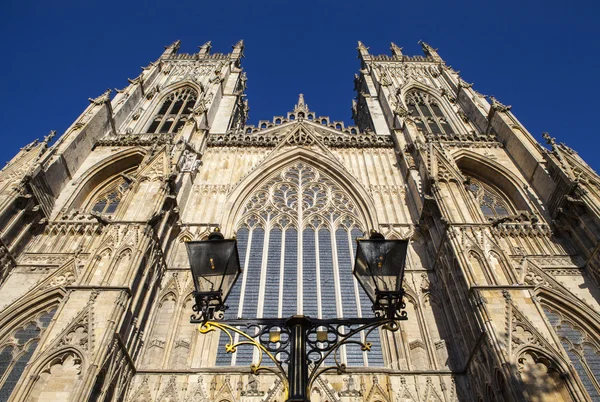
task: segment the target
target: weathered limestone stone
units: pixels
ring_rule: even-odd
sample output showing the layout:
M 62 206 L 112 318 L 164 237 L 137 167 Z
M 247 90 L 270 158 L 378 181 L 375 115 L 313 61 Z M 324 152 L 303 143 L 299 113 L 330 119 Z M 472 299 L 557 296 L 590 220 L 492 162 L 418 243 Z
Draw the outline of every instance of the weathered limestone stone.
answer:
M 185 242 L 205 239 L 216 226 L 228 237 L 236 235 L 243 272 L 229 298 L 226 317 L 286 317 L 295 313 L 321 318 L 371 316 L 371 304 L 351 274 L 356 238 L 373 228 L 389 239 L 410 239 L 404 283 L 407 318 L 396 331 L 361 333 L 322 362 L 335 369 L 316 377 L 308 389 L 311 402 L 522 401 L 600 401 L 600 178 L 573 150 L 545 133 L 548 149 L 537 143 L 506 105 L 478 93 L 427 44 L 422 42 L 424 56 L 407 56 L 393 43 L 391 55 L 371 55 L 359 41 L 360 70 L 354 79 L 358 96 L 353 105 L 354 127 L 312 112 L 302 94 L 290 112 L 248 126 L 248 103 L 245 99 L 246 76 L 240 65 L 245 43 L 238 41 L 230 54 L 211 54 L 209 41 L 195 54 L 180 54 L 178 40 L 111 99 L 110 90 L 96 98 L 53 144 L 54 133 L 21 149 L 0 174 L 0 401 L 158 401 L 284 402 L 287 386 L 276 365 L 238 333 L 217 330 L 203 334 L 190 320 L 194 298 Z M 285 367 L 286 354 L 274 355 Z

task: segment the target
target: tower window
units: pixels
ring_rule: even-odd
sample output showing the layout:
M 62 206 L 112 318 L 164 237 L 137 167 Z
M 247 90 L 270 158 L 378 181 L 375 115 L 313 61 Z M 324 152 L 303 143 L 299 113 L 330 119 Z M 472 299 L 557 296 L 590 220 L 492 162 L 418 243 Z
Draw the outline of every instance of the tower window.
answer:
M 510 209 L 504 198 L 500 194 L 499 192 L 471 177 L 471 182 L 468 188 L 470 192 L 472 192 L 476 199 L 483 214 L 486 219 L 493 219 L 510 215 L 511 207 Z
M 113 214 L 116 210 L 126 191 L 129 187 L 129 183 L 123 179 L 121 179 L 111 185 L 97 197 L 93 203 L 92 211 L 102 214 Z
M 414 120 L 419 130 L 427 133 L 440 134 L 452 134 L 452 130 L 437 100 L 432 97 L 428 94 L 420 91 L 410 91 L 406 97 L 406 101 L 409 113 Z
M 197 92 L 190 88 L 182 88 L 170 94 L 164 101 L 149 127 L 147 132 L 152 133 L 175 133 L 179 132 L 191 114 L 197 98 Z

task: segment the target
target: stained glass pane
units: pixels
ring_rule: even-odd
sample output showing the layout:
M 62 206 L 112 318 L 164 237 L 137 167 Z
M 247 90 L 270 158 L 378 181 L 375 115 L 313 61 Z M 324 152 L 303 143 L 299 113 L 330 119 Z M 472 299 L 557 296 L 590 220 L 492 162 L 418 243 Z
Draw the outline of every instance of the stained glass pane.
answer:
M 114 201 L 116 202 L 111 202 L 107 207 L 105 211 L 106 214 L 111 214 L 115 212 L 118 206 L 118 201 Z
M 34 323 L 29 323 L 26 327 L 15 332 L 14 336 L 20 346 L 24 344 L 29 340 L 37 336 L 40 332 L 40 328 Z
M 591 346 L 587 344 L 583 346 L 583 356 L 586 363 L 589 369 L 589 372 L 594 374 L 597 383 L 600 383 L 600 354 Z M 600 401 L 600 394 L 594 386 L 594 390 L 590 391 L 588 390 L 592 399 Z
M 29 344 L 24 354 L 19 357 L 19 358 L 12 368 L 0 390 L 0 401 L 6 401 L 14 389 L 22 374 L 26 365 L 31 357 L 37 346 L 37 340 Z
M 266 277 L 264 306 L 263 311 L 263 317 L 277 317 L 278 313 L 279 295 L 280 270 L 282 233 L 280 229 L 276 228 L 271 231 L 270 235 Z
M 320 279 L 321 285 L 321 292 L 322 314 L 322 318 L 333 318 L 337 317 L 333 264 L 331 241 L 331 235 L 329 231 L 325 229 L 321 229 L 318 234 L 319 238 Z
M 485 217 L 493 217 L 495 216 L 491 208 L 488 206 L 484 204 L 483 203 L 480 207 Z
M 104 210 L 106 206 L 106 200 L 104 199 L 102 199 L 95 204 L 92 210 L 95 212 L 102 213 L 103 213 Z
M 282 314 L 284 318 L 292 315 L 297 314 L 297 235 L 297 231 L 294 229 L 287 229 L 285 237 L 284 275 L 283 305 Z
M 600 400 L 600 393 L 595 385 L 600 382 L 597 373 L 600 373 L 600 354 L 597 353 L 594 348 L 587 344 L 583 344 L 585 337 L 583 333 L 568 322 L 562 320 L 559 314 L 552 312 L 548 307 L 544 306 L 543 311 L 561 339 L 561 343 L 579 376 L 586 390 L 594 401 Z M 582 352 L 582 356 L 575 352 L 574 348 L 578 349 Z
M 7 346 L 0 350 L 0 378 L 2 378 L 2 376 L 12 361 L 12 355 L 14 348 L 11 346 Z
M 312 317 L 318 317 L 317 294 L 317 287 L 314 285 L 317 278 L 316 273 L 316 261 L 315 238 L 315 233 L 313 229 L 308 228 L 303 231 L 303 262 L 302 266 L 303 280 L 303 314 Z

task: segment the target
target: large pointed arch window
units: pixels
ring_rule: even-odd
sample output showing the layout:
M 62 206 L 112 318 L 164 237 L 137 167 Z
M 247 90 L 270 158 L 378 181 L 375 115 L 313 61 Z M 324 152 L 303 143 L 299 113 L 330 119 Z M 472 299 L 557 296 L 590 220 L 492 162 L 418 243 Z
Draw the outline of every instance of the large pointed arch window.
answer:
M 197 99 L 197 92 L 191 88 L 186 87 L 177 90 L 168 95 L 164 100 L 157 114 L 154 118 L 147 131 L 149 133 L 175 133 L 179 132 L 191 114 Z
M 349 194 L 328 175 L 313 166 L 302 162 L 291 164 L 275 173 L 248 198 L 237 227 L 237 237 L 240 262 L 244 267 L 242 276 L 235 285 L 228 300 L 229 309 L 239 317 L 286 317 L 296 314 L 322 318 L 371 316 L 371 303 L 359 287 L 352 273 L 352 265 L 355 252 L 356 238 L 362 236 L 365 229 L 357 205 Z M 382 366 L 383 362 L 380 342 L 374 342 L 371 351 L 367 354 L 357 345 L 347 345 L 341 350 L 340 359 L 349 366 Z M 233 357 L 224 352 L 228 338 L 221 336 L 216 365 L 249 365 L 256 357 L 252 348 L 239 348 Z M 332 359 L 324 364 L 333 365 Z
M 483 214 L 486 219 L 494 219 L 508 216 L 514 213 L 506 200 L 501 194 L 501 193 L 490 186 L 474 178 L 470 178 L 468 189 L 474 196 Z
M 412 90 L 407 93 L 405 100 L 410 114 L 418 128 L 425 133 L 442 134 L 452 134 L 453 131 L 437 99 L 425 92 L 417 90 Z
M 594 401 L 600 400 L 600 345 L 596 339 L 580 326 L 576 325 L 571 319 L 560 312 L 546 305 L 543 305 L 543 310 L 550 323 L 555 330 L 570 360 L 578 374 L 587 392 Z
M 5 336 L 4 339 L 0 339 L 0 401 L 7 401 L 16 386 L 25 368 L 33 354 L 39 342 L 41 333 L 49 324 L 56 310 L 55 306 L 33 315 L 25 324 L 21 325 Z

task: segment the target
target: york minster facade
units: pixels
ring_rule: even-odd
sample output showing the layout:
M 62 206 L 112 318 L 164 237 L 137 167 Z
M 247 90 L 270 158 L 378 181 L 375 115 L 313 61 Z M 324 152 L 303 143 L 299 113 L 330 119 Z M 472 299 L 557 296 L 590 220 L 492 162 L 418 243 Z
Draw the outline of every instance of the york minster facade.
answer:
M 346 371 L 324 373 L 309 389 L 312 402 L 523 401 L 600 401 L 600 177 L 570 148 L 544 133 L 547 145 L 541 146 L 505 105 L 476 91 L 425 42 L 422 56 L 407 56 L 392 42 L 390 55 L 371 55 L 360 41 L 352 127 L 312 111 L 302 94 L 287 113 L 247 125 L 246 77 L 240 64 L 245 45 L 240 40 L 229 54 L 211 53 L 210 41 L 194 54 L 178 53 L 179 41 L 171 45 L 123 89 L 97 96 L 61 136 L 50 135 L 23 147 L 0 173 L 0 401 L 147 401 L 284 402 L 286 386 L 276 374 L 254 374 L 249 367 L 260 358 L 257 349 L 242 345 L 232 354 L 224 349 L 231 340 L 218 330 L 202 335 L 190 321 L 193 288 L 185 242 L 204 239 L 217 226 L 227 238 L 236 236 L 243 271 L 228 300 L 227 317 L 285 317 L 296 314 L 325 318 L 371 316 L 371 306 L 351 273 L 357 238 L 373 228 L 389 239 L 410 239 L 404 283 L 407 319 L 396 332 L 378 331 L 368 352 L 353 344 L 342 347 L 338 357 Z

